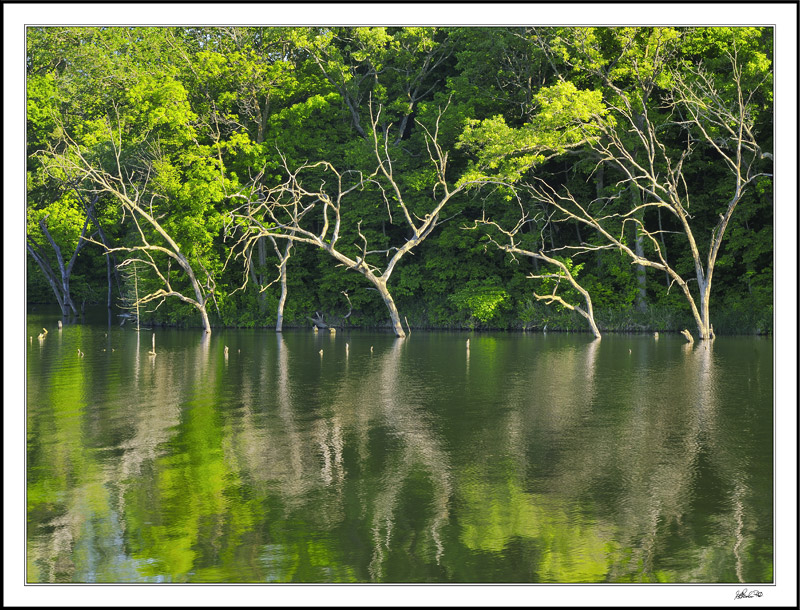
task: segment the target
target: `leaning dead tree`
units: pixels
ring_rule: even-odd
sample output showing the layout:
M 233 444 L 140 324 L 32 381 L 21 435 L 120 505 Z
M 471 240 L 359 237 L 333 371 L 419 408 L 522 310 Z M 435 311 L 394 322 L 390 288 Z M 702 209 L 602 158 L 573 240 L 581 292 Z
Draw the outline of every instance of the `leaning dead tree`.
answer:
M 533 293 L 535 298 L 549 305 L 555 303 L 569 310 L 574 311 L 586 319 L 594 336 L 599 339 L 601 334 L 595 322 L 593 304 L 589 292 L 578 283 L 572 270 L 562 261 L 547 254 L 547 250 L 544 246 L 545 240 L 541 232 L 539 247 L 534 249 L 523 247 L 520 242 L 521 232 L 524 227 L 533 222 L 520 204 L 521 214 L 520 219 L 512 229 L 505 229 L 496 222 L 487 219 L 485 215 L 469 228 L 474 229 L 480 226 L 494 229 L 501 237 L 496 237 L 490 233 L 486 235 L 490 242 L 516 260 L 516 256 L 522 256 L 544 262 L 556 268 L 554 272 L 544 272 L 528 274 L 527 278 L 545 280 L 553 287 L 548 294 Z M 562 286 L 562 280 L 577 291 L 583 299 L 584 303 L 583 307 L 570 302 L 557 292 Z
M 212 333 L 206 305 L 213 296 L 216 284 L 210 274 L 206 273 L 206 281 L 205 286 L 198 280 L 191 265 L 176 243 L 154 218 L 137 206 L 130 209 L 131 217 L 136 227 L 141 243 L 136 246 L 107 248 L 106 253 L 110 255 L 119 252 L 132 254 L 117 266 L 121 269 L 139 262 L 151 269 L 160 282 L 161 286 L 137 298 L 130 306 L 137 309 L 150 303 L 156 303 L 155 310 L 169 297 L 174 297 L 195 307 L 199 312 L 203 329 L 206 334 Z M 173 286 L 172 268 L 173 260 L 189 280 L 194 293 L 194 298 Z M 141 219 L 152 226 L 165 245 L 153 244 L 143 231 Z
M 325 251 L 345 268 L 362 274 L 379 294 L 388 310 L 393 331 L 399 337 L 405 337 L 400 316 L 388 285 L 392 273 L 403 257 L 424 241 L 442 221 L 441 214 L 446 205 L 459 193 L 476 185 L 479 181 L 467 181 L 454 188 L 446 178 L 448 155 L 438 143 L 439 123 L 445 109 L 439 112 L 433 134 L 423 125 L 430 162 L 434 170 L 435 178 L 426 213 L 422 216 L 413 212 L 395 175 L 389 148 L 389 126 L 379 129 L 380 111 L 370 113 L 376 169 L 369 175 L 353 170 L 340 171 L 328 161 L 309 162 L 293 169 L 282 155 L 283 167 L 288 179 L 272 189 L 254 188 L 245 196 L 247 203 L 235 209 L 230 218 L 229 233 L 236 240 L 234 248 L 248 264 L 249 254 L 259 239 L 269 237 L 307 244 Z M 362 219 L 354 224 L 343 218 L 353 195 L 368 189 L 378 193 L 390 223 L 404 226 L 408 232 L 403 242 L 386 248 L 372 249 L 362 229 Z
M 532 197 L 557 212 L 557 222 L 576 222 L 591 228 L 596 241 L 562 248 L 575 253 L 604 249 L 614 249 L 626 254 L 632 263 L 665 272 L 686 298 L 702 340 L 714 337 L 709 308 L 713 274 L 725 233 L 734 212 L 748 190 L 759 177 L 771 177 L 763 169 L 764 159 L 772 160 L 772 154 L 763 151 L 756 138 L 753 111 L 756 87 L 744 88 L 742 63 L 734 51 L 726 53 L 730 66 L 728 91 L 721 93 L 712 76 L 699 65 L 671 73 L 673 85 L 663 99 L 662 113 L 657 116 L 645 104 L 625 103 L 609 106 L 611 119 L 594 115 L 591 121 L 577 127 L 599 130 L 599 136 L 586 139 L 604 164 L 620 172 L 619 190 L 634 188 L 640 193 L 640 203 L 625 207 L 615 196 L 580 202 L 568 191 L 554 188 L 541 179 L 527 185 Z M 708 236 L 699 233 L 690 210 L 690 183 L 684 168 L 689 157 L 702 146 L 716 159 L 717 167 L 725 168 L 725 183 L 718 186 L 727 189 L 727 199 L 720 202 L 718 220 Z M 663 243 L 664 230 L 659 216 L 658 229 L 647 214 L 652 211 L 669 215 L 683 239 L 693 264 L 693 276 L 684 277 L 667 259 Z M 630 247 L 624 237 L 628 226 L 634 226 L 648 246 L 648 253 Z M 682 145 L 665 141 L 664 130 L 679 128 L 685 139 Z M 701 250 L 701 243 L 707 242 L 707 250 Z
M 207 311 L 207 302 L 214 297 L 216 285 L 214 279 L 198 259 L 191 261 L 156 216 L 153 205 L 159 196 L 148 188 L 153 168 L 147 159 L 139 159 L 140 165 L 133 168 L 122 162 L 122 134 L 117 138 L 111 125 L 107 122 L 110 149 L 113 155 L 113 170 L 108 170 L 87 158 L 79 144 L 65 133 L 62 144 L 64 151 L 49 151 L 50 162 L 81 183 L 91 185 L 88 190 L 94 198 L 107 197 L 121 207 L 124 223 L 128 218 L 134 225 L 134 245 L 109 247 L 106 241 L 97 241 L 91 238 L 83 238 L 102 247 L 108 256 L 125 252 L 128 256 L 118 267 L 123 268 L 137 262 L 151 269 L 160 286 L 139 296 L 134 306 L 141 306 L 156 302 L 156 309 L 168 298 L 176 298 L 196 308 L 200 315 L 204 333 L 212 333 Z M 191 293 L 176 286 L 173 265 L 182 272 L 182 281 L 188 280 Z M 194 265 L 200 266 L 204 276 L 203 281 L 195 274 Z

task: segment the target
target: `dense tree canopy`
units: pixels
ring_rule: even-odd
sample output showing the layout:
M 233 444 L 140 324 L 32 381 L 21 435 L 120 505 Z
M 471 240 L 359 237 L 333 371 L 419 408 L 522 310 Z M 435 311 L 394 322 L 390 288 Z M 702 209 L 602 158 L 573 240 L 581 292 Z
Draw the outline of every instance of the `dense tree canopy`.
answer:
M 772 140 L 772 30 L 768 28 L 540 28 L 332 27 L 72 28 L 50 27 L 27 29 L 28 302 L 58 302 L 66 316 L 78 312 L 82 304 L 140 305 L 141 315 L 157 322 L 212 326 L 310 325 L 310 318 L 336 325 L 389 326 L 402 335 L 402 322 L 417 328 L 538 328 L 586 330 L 587 302 L 599 330 L 694 330 L 705 339 L 715 332 L 768 332 L 772 330 L 773 258 Z

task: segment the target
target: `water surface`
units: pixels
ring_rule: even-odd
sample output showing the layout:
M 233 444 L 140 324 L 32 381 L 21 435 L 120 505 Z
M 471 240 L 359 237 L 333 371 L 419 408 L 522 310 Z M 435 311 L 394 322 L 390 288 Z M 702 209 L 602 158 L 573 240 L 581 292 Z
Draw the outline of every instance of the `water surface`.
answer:
M 608 336 L 594 342 L 589 335 L 415 332 L 404 341 L 382 333 L 245 330 L 219 330 L 206 340 L 198 330 L 120 328 L 117 321 L 56 326 L 57 317 L 33 312 L 27 324 L 27 582 L 337 582 L 600 583 L 604 582 L 761 583 L 773 581 L 773 340 L 721 336 L 712 345 L 688 347 L 681 336 Z M 156 334 L 156 356 L 150 356 L 152 332 Z M 44 325 L 50 331 L 41 342 L 36 337 Z

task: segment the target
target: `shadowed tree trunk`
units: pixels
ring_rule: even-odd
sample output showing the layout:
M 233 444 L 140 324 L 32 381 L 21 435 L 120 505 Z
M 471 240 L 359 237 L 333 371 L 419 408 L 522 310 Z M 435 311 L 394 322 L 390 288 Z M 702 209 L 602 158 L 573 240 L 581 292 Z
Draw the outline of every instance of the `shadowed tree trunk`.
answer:
M 640 264 L 635 264 L 635 274 L 638 289 L 635 300 L 635 307 L 638 312 L 647 312 L 646 281 L 646 270 L 644 266 Z M 644 225 L 644 212 L 637 214 L 636 218 L 638 222 L 634 228 L 634 249 L 636 256 L 640 259 L 644 257 L 644 235 L 639 227 Z M 641 203 L 639 190 L 636 188 L 631 188 L 631 196 L 633 209 L 641 210 L 640 203 Z
M 76 315 L 77 310 L 70 293 L 70 277 L 79 253 L 86 243 L 85 235 L 90 218 L 88 212 L 71 259 L 66 264 L 61 249 L 50 232 L 46 224 L 47 216 L 40 219 L 39 224 L 40 229 L 50 245 L 58 266 L 58 275 L 53 269 L 48 260 L 47 253 L 42 245 L 38 244 L 31 235 L 27 236 L 26 246 L 28 251 L 37 263 L 51 286 L 63 316 Z M 97 200 L 95 196 L 88 209 L 92 209 Z
M 101 242 L 107 252 L 110 248 L 109 241 L 94 211 L 94 203 L 97 199 L 96 197 L 92 203 L 87 203 L 79 189 L 73 185 L 73 189 L 83 203 L 87 216 L 91 219 L 95 226 Z M 112 254 L 106 254 L 107 280 L 108 289 L 107 296 L 107 307 L 109 310 L 112 306 L 112 281 L 111 283 L 112 269 L 116 282 L 118 294 L 121 294 L 119 278 L 116 257 Z

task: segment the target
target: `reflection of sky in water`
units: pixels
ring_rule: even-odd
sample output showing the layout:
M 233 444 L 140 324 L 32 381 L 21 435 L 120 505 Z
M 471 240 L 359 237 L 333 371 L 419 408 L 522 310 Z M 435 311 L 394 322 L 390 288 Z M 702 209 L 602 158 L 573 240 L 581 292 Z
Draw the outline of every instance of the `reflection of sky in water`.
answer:
M 603 582 L 607 581 L 760 582 L 772 579 L 771 428 L 772 342 L 764 339 L 724 338 L 687 350 L 680 338 L 609 337 L 593 342 L 585 335 L 415 333 L 405 340 L 374 333 L 313 334 L 309 332 L 222 331 L 203 341 L 190 331 L 156 330 L 158 357 L 149 358 L 150 335 L 116 327 L 66 327 L 58 340 L 28 345 L 28 383 L 29 481 L 28 577 L 32 581 L 97 582 Z M 79 347 L 87 356 L 71 358 Z

